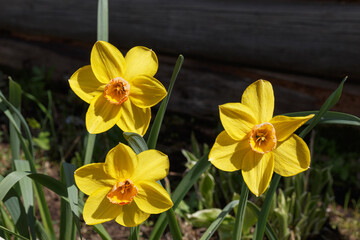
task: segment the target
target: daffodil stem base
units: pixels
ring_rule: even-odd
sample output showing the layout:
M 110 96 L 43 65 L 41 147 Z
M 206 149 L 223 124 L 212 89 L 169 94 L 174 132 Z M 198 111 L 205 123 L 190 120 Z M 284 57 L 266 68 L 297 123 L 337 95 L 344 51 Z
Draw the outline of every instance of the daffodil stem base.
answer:
M 273 197 L 278 185 L 281 178 L 281 176 L 277 174 L 274 174 L 274 176 L 270 184 L 270 187 L 266 195 L 264 203 L 261 209 L 260 213 L 253 237 L 254 240 L 262 240 L 263 238 L 266 225 L 267 218 L 269 213 L 270 207 Z
M 237 212 L 235 226 L 233 237 L 233 240 L 236 240 L 241 239 L 243 226 L 244 219 L 246 208 L 249 191 L 248 187 L 247 186 L 244 181 L 243 181 L 241 189 L 240 198 Z

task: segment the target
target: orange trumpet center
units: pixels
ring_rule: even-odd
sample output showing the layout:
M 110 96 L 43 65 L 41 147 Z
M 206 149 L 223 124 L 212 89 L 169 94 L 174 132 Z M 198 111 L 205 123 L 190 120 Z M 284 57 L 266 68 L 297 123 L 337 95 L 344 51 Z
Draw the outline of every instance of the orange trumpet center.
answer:
M 125 181 L 119 182 L 114 185 L 112 189 L 107 195 L 107 197 L 111 203 L 116 204 L 123 205 L 131 203 L 131 202 L 136 195 L 137 195 L 138 191 L 137 187 L 132 183 L 130 179 L 126 179 Z
M 130 91 L 130 86 L 128 82 L 122 78 L 118 77 L 113 79 L 105 86 L 104 93 L 105 98 L 111 103 L 114 104 L 119 105 L 126 101 L 128 98 Z
M 272 151 L 276 146 L 277 140 L 274 126 L 270 123 L 261 123 L 263 124 L 256 125 L 253 127 L 249 135 L 249 144 L 253 151 L 263 154 Z

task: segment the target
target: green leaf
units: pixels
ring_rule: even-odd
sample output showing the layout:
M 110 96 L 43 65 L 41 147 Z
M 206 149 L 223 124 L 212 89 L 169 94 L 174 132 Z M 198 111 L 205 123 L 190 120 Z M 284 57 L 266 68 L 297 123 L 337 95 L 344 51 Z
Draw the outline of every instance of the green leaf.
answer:
M 23 205 L 17 193 L 14 189 L 10 189 L 5 195 L 3 200 L 2 200 L 10 215 L 12 220 L 14 223 L 19 234 L 26 237 L 30 237 L 28 230 L 29 224 L 28 226 L 28 221 L 24 206 Z M 0 174 L 0 184 L 4 178 Z
M 153 123 L 151 129 L 147 142 L 148 148 L 151 149 L 155 149 L 156 147 L 158 137 L 162 123 L 167 106 L 176 80 L 184 60 L 184 57 L 181 55 L 179 55 L 173 71 L 168 90 L 167 95 L 162 102 L 157 113 Z
M 139 134 L 130 132 L 124 132 L 123 135 L 125 139 L 126 139 L 130 146 L 136 154 L 138 154 L 149 149 L 144 139 Z
M 78 190 L 75 184 L 74 174 L 75 170 L 75 166 L 69 163 L 63 162 L 62 165 L 62 169 L 61 173 L 62 181 L 66 186 L 67 190 L 68 202 L 61 198 L 61 206 L 62 212 L 60 226 L 62 230 L 60 233 L 60 239 L 75 239 L 75 226 L 76 226 L 79 234 L 82 239 L 79 219 L 78 198 Z
M 22 178 L 19 182 L 21 193 L 23 200 L 25 211 L 26 212 L 29 225 L 32 238 L 33 239 L 37 238 L 36 237 L 35 227 L 34 208 L 34 195 L 32 182 L 31 180 L 27 178 Z M 28 161 L 22 160 L 15 160 L 15 167 L 17 171 L 24 171 L 22 172 L 30 171 L 30 166 Z M 25 234 L 20 234 L 23 235 Z
M 341 95 L 343 87 L 344 84 L 347 79 L 347 77 L 345 77 L 338 87 L 328 98 L 322 106 L 319 111 L 318 114 L 316 114 L 312 120 L 312 122 L 298 135 L 303 138 L 308 133 L 318 124 L 325 113 L 337 103 Z
M 96 134 L 92 134 L 88 133 L 87 137 L 85 153 L 85 156 L 83 165 L 86 165 L 91 163 L 91 161 L 93 153 L 96 137 Z
M 246 184 L 244 180 L 242 178 L 242 184 L 240 196 L 239 205 L 237 211 L 236 218 L 236 222 L 234 227 L 233 240 L 240 239 L 241 239 L 243 228 L 244 220 L 246 209 L 247 202 L 249 191 L 249 189 Z
M 14 232 L 13 232 L 6 228 L 0 225 L 0 229 L 8 233 L 10 233 L 10 234 L 15 236 L 16 237 L 21 238 L 19 239 L 29 240 L 29 239 Z
M 176 218 L 175 214 L 172 208 L 166 212 L 167 214 L 167 218 L 169 222 L 169 226 L 172 237 L 172 239 L 178 240 L 182 240 L 182 235 L 177 221 Z
M 210 173 L 205 173 L 199 184 L 199 188 L 202 196 L 204 199 L 204 203 L 207 209 L 208 208 L 213 208 L 213 200 L 215 184 L 215 181 L 213 177 Z
M 328 111 L 321 117 L 319 123 L 317 124 L 340 124 L 347 125 L 360 126 L 360 118 L 356 116 L 349 114 L 340 112 Z M 320 112 L 318 111 L 306 111 L 302 112 L 298 112 L 282 114 L 284 115 L 292 117 L 302 116 L 306 116 L 310 114 L 317 114 Z M 305 124 L 311 124 L 313 121 L 313 119 L 311 119 Z
M 16 132 L 15 127 L 21 128 L 20 127 L 20 119 L 16 116 L 14 116 L 14 122 L 10 122 L 9 124 L 10 140 L 12 159 L 20 159 L 20 142 L 19 137 Z M 13 105 L 15 109 L 20 110 L 21 104 L 21 99 L 22 91 L 21 86 L 14 81 L 9 77 L 9 102 Z
M 50 133 L 46 131 L 42 132 L 41 131 L 36 139 L 34 136 L 33 140 L 36 145 L 42 149 L 47 151 L 50 150 L 50 141 L 49 136 L 50 138 Z
M 271 224 L 267 223 L 266 224 L 265 232 L 269 240 L 278 240 L 278 239 L 274 231 L 270 225 Z M 257 217 L 260 215 L 260 210 L 253 202 L 249 201 L 248 201 L 247 205 L 249 209 L 251 209 Z
M 19 171 L 14 171 L 7 175 L 0 183 L 0 201 L 2 201 L 4 197 L 7 193 L 18 181 L 27 176 L 31 178 L 42 185 L 48 188 L 56 193 L 61 196 L 67 197 L 67 192 L 65 187 L 62 183 L 55 179 L 47 175 L 36 173 L 25 172 Z
M 227 214 L 240 202 L 237 200 L 235 200 L 226 205 L 222 211 L 220 212 L 216 218 L 211 224 L 202 236 L 200 240 L 206 240 L 210 239 L 212 235 L 213 235 L 225 218 L 226 216 L 230 216 Z
M 28 126 L 25 120 L 21 114 L 5 97 L 0 90 L 0 108 L 5 114 L 8 118 L 10 122 L 14 124 L 14 128 L 20 140 L 21 146 L 24 152 L 26 159 L 30 164 L 31 171 L 35 173 L 36 171 L 34 156 L 33 144 L 31 134 Z M 50 214 L 45 198 L 44 193 L 41 187 L 38 183 L 35 183 L 35 193 L 38 203 L 39 211 L 47 232 L 52 239 L 56 239 L 55 232 L 53 227 L 53 223 L 51 219 Z M 28 142 L 26 143 L 22 136 L 21 132 L 19 128 L 16 123 L 15 119 L 13 118 L 13 114 L 17 116 L 20 120 L 20 122 L 24 128 L 25 135 Z

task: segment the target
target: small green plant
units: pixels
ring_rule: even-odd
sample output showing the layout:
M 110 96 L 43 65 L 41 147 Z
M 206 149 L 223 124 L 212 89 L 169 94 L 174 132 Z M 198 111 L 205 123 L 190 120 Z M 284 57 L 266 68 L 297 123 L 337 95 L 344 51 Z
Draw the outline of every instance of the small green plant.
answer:
M 329 205 L 334 203 L 334 195 L 332 189 L 333 180 L 330 171 L 330 167 L 319 169 L 312 168 L 309 175 L 301 174 L 294 177 L 288 178 L 285 179 L 286 183 L 283 189 L 281 187 L 275 198 L 275 206 L 270 214 L 270 220 L 275 228 L 278 232 L 279 239 L 289 239 L 291 235 L 297 239 L 308 239 L 309 237 L 319 235 L 325 223 L 328 219 L 327 209 Z M 309 177 L 309 181 L 313 187 L 309 189 L 307 184 L 306 177 Z

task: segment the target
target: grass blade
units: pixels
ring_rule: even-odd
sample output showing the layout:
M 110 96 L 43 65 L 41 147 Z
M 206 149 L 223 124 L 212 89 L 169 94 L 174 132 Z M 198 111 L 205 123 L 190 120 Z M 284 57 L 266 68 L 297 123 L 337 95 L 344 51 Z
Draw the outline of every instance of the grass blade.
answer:
M 360 118 L 356 116 L 349 114 L 340 112 L 328 111 L 321 117 L 319 123 L 317 124 L 340 124 L 345 125 L 360 126 Z M 301 116 L 305 116 L 311 114 L 317 114 L 320 112 L 318 111 L 306 111 L 302 112 L 298 112 L 282 114 L 284 115 L 292 117 Z M 310 119 L 306 124 L 311 124 L 313 120 L 314 119 Z
M 75 230 L 75 226 L 78 226 L 78 231 L 81 237 L 80 225 L 78 217 L 79 213 L 77 203 L 78 205 L 78 192 L 75 183 L 74 177 L 75 166 L 69 163 L 63 162 L 61 168 L 61 177 L 62 183 L 66 185 L 68 200 L 61 199 L 61 210 L 60 233 L 60 239 L 76 239 Z
M 32 239 L 36 239 L 35 223 L 34 212 L 34 195 L 32 182 L 29 178 L 24 178 L 19 181 L 19 182 L 21 193 L 23 200 L 23 202 L 29 225 L 31 235 Z M 15 169 L 18 171 L 24 171 L 22 172 L 30 171 L 30 166 L 28 161 L 22 160 L 15 160 Z
M 28 230 L 28 222 L 27 215 L 25 211 L 25 209 L 17 193 L 14 189 L 10 189 L 5 195 L 3 201 L 4 204 L 8 211 L 11 218 L 14 223 L 19 234 L 28 238 L 30 237 Z M 0 174 L 0 180 L 1 182 L 4 178 Z
M 222 211 L 218 216 L 211 224 L 205 232 L 200 239 L 201 240 L 209 240 L 218 228 L 226 216 L 239 202 L 239 200 L 234 200 L 226 205 Z
M 150 133 L 148 138 L 147 143 L 149 149 L 155 149 L 156 147 L 158 137 L 162 123 L 167 106 L 176 80 L 184 60 L 184 57 L 180 54 L 175 65 L 170 82 L 167 95 L 162 102 L 152 125 Z
M 249 189 L 246 184 L 243 180 L 241 174 L 242 184 L 241 190 L 239 203 L 238 210 L 236 216 L 235 228 L 234 231 L 233 236 L 233 240 L 240 239 L 241 239 L 243 227 L 244 220 L 247 203 L 248 196 L 249 192 Z
M 318 114 L 315 115 L 311 122 L 302 132 L 299 136 L 303 138 L 306 134 L 310 132 L 320 121 L 324 114 L 335 105 L 338 101 L 341 95 L 343 87 L 344 84 L 347 79 L 347 77 L 345 77 L 338 87 L 327 99 L 320 109 L 318 113 Z
M 14 116 L 14 123 L 10 122 L 9 126 L 10 138 L 10 143 L 11 149 L 12 159 L 20 159 L 20 141 L 15 129 L 15 124 L 19 129 L 20 127 L 20 119 L 16 116 Z M 10 78 L 9 79 L 9 100 L 16 109 L 20 111 L 21 103 L 21 97 L 22 91 L 21 86 L 14 81 Z
M 278 239 L 274 231 L 269 223 L 266 223 L 265 232 L 269 240 L 278 240 Z M 260 214 L 260 210 L 253 202 L 249 201 L 248 200 L 247 205 L 253 212 L 258 217 Z
M 0 229 L 18 238 L 25 240 L 29 240 L 29 239 L 14 232 L 0 225 Z

